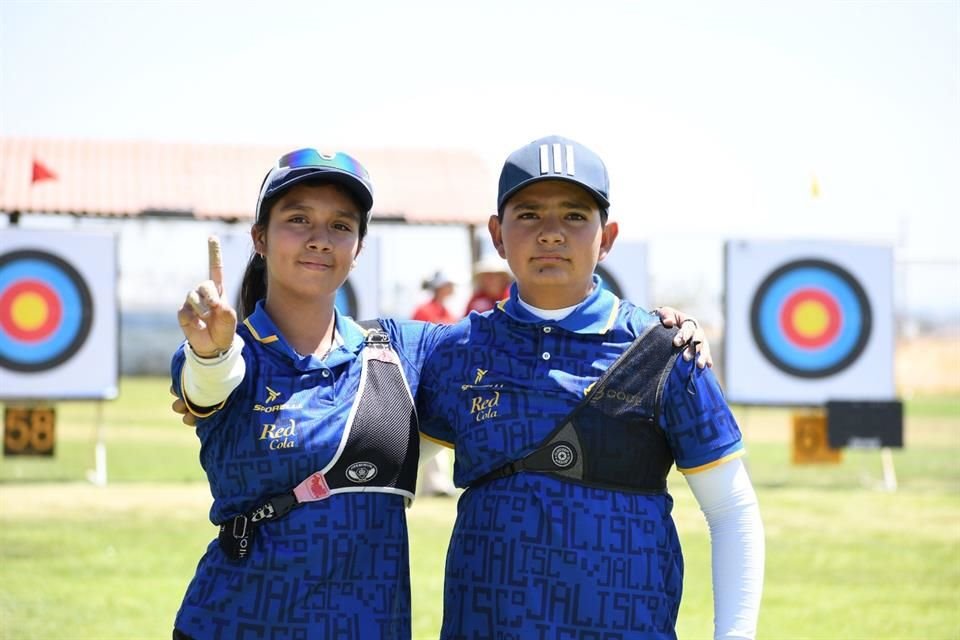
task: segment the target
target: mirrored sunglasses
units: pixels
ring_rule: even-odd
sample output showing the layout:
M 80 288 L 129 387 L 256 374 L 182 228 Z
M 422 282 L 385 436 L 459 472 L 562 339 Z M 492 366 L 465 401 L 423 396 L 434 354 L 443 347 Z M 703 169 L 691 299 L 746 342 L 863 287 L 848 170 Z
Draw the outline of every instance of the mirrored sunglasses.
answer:
M 368 172 L 357 160 L 345 153 L 337 152 L 332 154 L 322 153 L 312 148 L 305 148 L 290 152 L 280 157 L 277 163 L 277 168 L 282 169 L 286 168 L 293 169 L 322 167 L 339 170 L 352 174 L 368 182 L 370 178 Z

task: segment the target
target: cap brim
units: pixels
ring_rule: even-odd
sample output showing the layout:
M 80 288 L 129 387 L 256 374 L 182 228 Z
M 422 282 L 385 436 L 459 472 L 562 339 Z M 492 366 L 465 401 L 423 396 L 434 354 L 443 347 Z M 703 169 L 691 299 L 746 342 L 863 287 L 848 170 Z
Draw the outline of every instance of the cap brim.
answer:
M 362 209 L 361 213 L 369 214 L 372 209 L 373 203 L 372 194 L 364 183 L 355 176 L 349 173 L 329 168 L 312 168 L 297 170 L 296 174 L 289 177 L 273 189 L 264 197 L 263 201 L 272 200 L 297 184 L 311 181 L 336 183 L 341 185 L 353 195 Z
M 516 185 L 498 198 L 498 211 L 502 211 L 507 201 L 514 195 L 521 190 L 534 183 L 549 180 L 564 181 L 575 185 L 587 192 L 595 199 L 603 210 L 609 209 L 610 205 L 609 200 L 596 190 L 588 185 L 572 177 L 560 175 L 545 175 L 541 176 L 534 176 Z

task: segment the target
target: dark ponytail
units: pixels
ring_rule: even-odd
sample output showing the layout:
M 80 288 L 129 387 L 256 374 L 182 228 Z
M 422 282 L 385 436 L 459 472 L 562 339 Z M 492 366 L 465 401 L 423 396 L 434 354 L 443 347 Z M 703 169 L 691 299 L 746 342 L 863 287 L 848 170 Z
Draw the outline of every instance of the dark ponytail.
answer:
M 266 297 L 266 265 L 263 256 L 254 252 L 247 265 L 243 276 L 239 301 L 237 311 L 238 317 L 241 321 L 252 313 L 258 301 Z

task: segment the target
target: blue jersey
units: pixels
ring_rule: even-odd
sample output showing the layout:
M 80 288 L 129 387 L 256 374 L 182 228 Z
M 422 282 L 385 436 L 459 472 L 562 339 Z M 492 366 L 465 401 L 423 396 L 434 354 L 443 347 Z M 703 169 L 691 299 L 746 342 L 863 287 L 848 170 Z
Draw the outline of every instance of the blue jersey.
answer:
M 174 626 L 197 640 L 208 638 L 410 638 L 410 594 L 407 532 L 402 492 L 340 493 L 305 504 L 276 521 L 260 524 L 249 557 L 235 562 L 226 557 L 215 539 L 208 547 L 189 586 Z M 245 377 L 224 404 L 198 420 L 196 432 L 201 442 L 200 457 L 214 499 L 209 518 L 217 525 L 250 510 L 272 496 L 287 493 L 309 475 L 326 467 L 337 453 L 359 387 L 364 333 L 350 318 L 336 315 L 336 329 L 344 344 L 321 360 L 312 356 L 300 357 L 286 342 L 260 304 L 238 331 L 244 341 Z M 382 320 L 411 391 L 416 392 L 421 364 L 442 331 L 430 324 Z M 182 349 L 173 357 L 172 374 L 179 394 L 184 355 Z
M 471 483 L 493 470 L 532 452 L 580 402 L 592 385 L 649 323 L 659 320 L 598 286 L 569 316 L 557 322 L 538 319 L 518 304 L 515 285 L 509 299 L 490 312 L 468 316 L 429 358 L 422 373 L 418 404 L 422 434 L 455 445 L 455 484 L 469 488 L 461 497 L 446 564 L 443 638 L 548 640 L 600 638 L 672 638 L 682 590 L 683 559 L 671 512 L 673 499 L 666 493 L 650 495 L 589 487 L 550 475 L 524 471 L 470 487 Z M 712 374 L 678 358 L 665 384 L 659 422 L 679 469 L 694 473 L 742 453 L 740 432 Z

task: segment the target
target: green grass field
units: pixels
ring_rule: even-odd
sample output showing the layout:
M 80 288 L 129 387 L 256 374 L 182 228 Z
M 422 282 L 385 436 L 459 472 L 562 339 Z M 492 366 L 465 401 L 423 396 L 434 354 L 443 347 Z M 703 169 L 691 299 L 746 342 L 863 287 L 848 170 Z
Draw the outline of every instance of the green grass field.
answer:
M 98 489 L 84 480 L 87 469 L 93 468 L 96 412 L 93 403 L 58 404 L 56 456 L 52 459 L 3 458 L 0 462 L 0 639 L 52 638 L 169 638 L 173 617 L 202 550 L 216 532 L 207 520 L 210 497 L 197 460 L 197 441 L 170 411 L 164 379 L 123 379 L 120 399 L 104 406 L 109 485 Z M 906 448 L 893 454 L 899 487 L 896 492 L 881 491 L 881 455 L 875 451 L 845 451 L 842 465 L 794 466 L 790 465 L 790 412 L 782 410 L 734 407 L 748 444 L 748 463 L 760 498 L 767 539 L 767 569 L 759 637 L 771 639 L 960 639 L 960 396 L 913 399 L 907 404 Z M 455 507 L 454 499 L 420 498 L 410 511 L 415 638 L 436 638 L 440 620 L 443 560 Z M 705 524 L 681 476 L 673 474 L 671 484 L 687 567 L 678 634 L 683 638 L 711 638 L 712 605 L 708 539 Z

